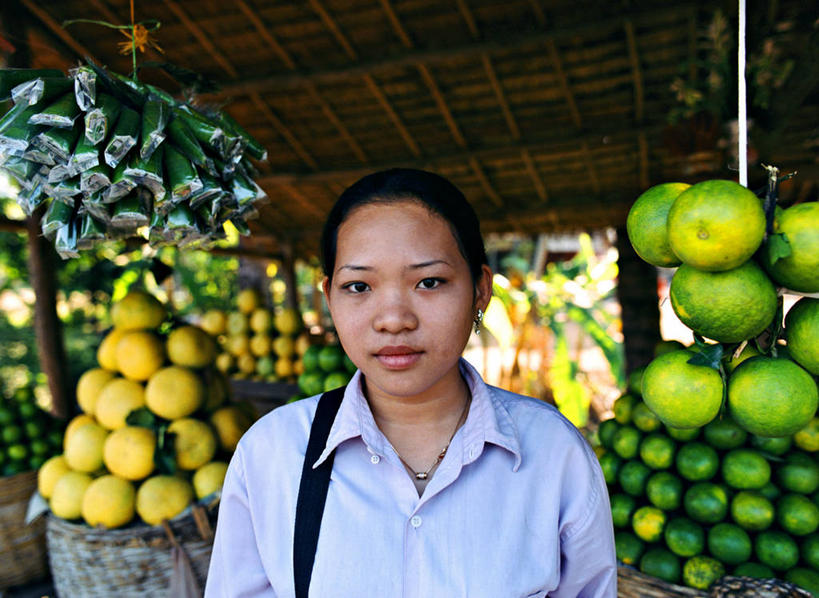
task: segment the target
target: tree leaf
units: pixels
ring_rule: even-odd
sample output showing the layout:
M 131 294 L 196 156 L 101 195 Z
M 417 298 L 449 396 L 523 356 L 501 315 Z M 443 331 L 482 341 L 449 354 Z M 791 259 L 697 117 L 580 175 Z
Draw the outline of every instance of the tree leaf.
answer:
M 697 342 L 696 335 L 695 340 L 699 349 L 699 351 L 686 362 L 692 365 L 697 365 L 710 367 L 718 371 L 720 370 L 720 363 L 724 353 L 723 348 L 721 344 L 710 344 Z
M 177 470 L 174 446 L 175 434 L 168 431 L 168 423 L 160 424 L 157 434 L 157 444 L 154 456 L 154 461 L 157 468 L 162 474 L 173 475 Z
M 792 250 L 786 235 L 783 233 L 770 234 L 768 238 L 769 251 L 771 258 L 771 263 L 775 263 L 780 259 L 790 257 Z
M 159 422 L 156 416 L 146 407 L 141 407 L 130 412 L 125 419 L 127 425 L 142 427 L 150 429 L 156 432 L 159 426 Z

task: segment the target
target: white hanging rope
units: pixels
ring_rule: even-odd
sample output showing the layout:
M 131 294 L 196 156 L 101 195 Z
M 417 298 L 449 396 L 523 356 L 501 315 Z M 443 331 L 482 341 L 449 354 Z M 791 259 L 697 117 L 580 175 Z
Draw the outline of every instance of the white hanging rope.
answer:
M 746 19 L 745 0 L 739 0 L 738 55 L 738 150 L 739 172 L 739 184 L 748 187 L 747 142 L 746 84 L 745 71 L 746 56 L 745 37 Z

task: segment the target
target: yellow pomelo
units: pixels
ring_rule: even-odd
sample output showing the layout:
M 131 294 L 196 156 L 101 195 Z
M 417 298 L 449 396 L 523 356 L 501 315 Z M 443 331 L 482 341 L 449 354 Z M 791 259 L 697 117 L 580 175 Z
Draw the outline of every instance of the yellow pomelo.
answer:
M 220 461 L 213 461 L 202 466 L 193 475 L 192 482 L 197 499 L 202 499 L 220 489 L 223 485 L 225 476 L 228 468 L 228 464 Z
M 105 369 L 114 372 L 118 371 L 118 367 L 116 357 L 116 348 L 119 341 L 128 331 L 127 330 L 114 328 L 104 338 L 97 350 L 97 360 L 100 366 Z
M 256 367 L 256 361 L 251 354 L 241 354 L 237 359 L 237 366 L 240 372 L 247 374 L 254 374 Z
M 154 432 L 146 428 L 134 426 L 126 426 L 116 430 L 109 435 L 104 444 L 103 451 L 103 460 L 106 467 L 110 472 L 125 479 L 134 481 L 144 479 L 154 471 L 154 459 L 156 440 Z
M 103 464 L 103 446 L 109 432 L 97 423 L 86 423 L 76 428 L 68 439 L 65 445 L 64 455 L 67 463 L 72 470 L 89 473 L 94 472 L 101 468 Z
M 275 363 L 275 375 L 279 378 L 287 378 L 295 374 L 294 364 L 289 358 L 285 357 L 280 357 Z
M 230 312 L 227 317 L 226 332 L 230 336 L 242 334 L 246 334 L 249 328 L 248 316 L 236 310 L 235 312 Z
M 704 271 L 722 271 L 738 267 L 750 258 L 762 242 L 766 225 L 765 215 L 760 201 L 750 190 L 732 181 L 722 180 L 711 180 L 698 183 L 683 191 L 675 200 L 668 214 L 668 237 L 672 251 L 683 263 Z
M 700 335 L 724 343 L 735 343 L 757 336 L 771 323 L 776 313 L 777 301 L 776 290 L 764 272 L 751 260 L 734 269 L 720 272 L 705 272 L 684 264 L 674 274 L 670 288 L 670 297 L 673 310 L 684 324 Z
M 61 518 L 70 520 L 77 519 L 81 516 L 81 511 L 84 493 L 92 482 L 92 478 L 89 474 L 77 471 L 69 471 L 60 477 L 54 486 L 49 502 L 49 506 L 53 514 Z
M 226 333 L 227 317 L 226 312 L 216 309 L 210 309 L 202 317 L 198 325 L 209 334 L 215 337 Z
M 803 297 L 792 306 L 785 317 L 785 332 L 790 356 L 798 363 L 812 374 L 819 376 L 819 299 Z
M 301 334 L 296 338 L 295 345 L 295 349 L 296 353 L 300 356 L 304 355 L 304 354 L 311 345 L 309 334 L 305 332 Z
M 784 234 L 791 251 L 789 256 L 774 260 L 772 240 L 768 240 L 762 252 L 762 261 L 771 277 L 780 285 L 799 292 L 812 293 L 819 292 L 819 202 L 810 202 L 793 206 L 777 213 L 774 222 L 774 232 Z
M 719 373 L 712 368 L 687 363 L 696 354 L 688 350 L 679 350 L 660 355 L 650 362 L 643 373 L 642 382 L 642 394 L 645 404 L 668 426 L 684 429 L 700 427 L 710 422 L 718 413 L 722 403 L 723 393 L 723 383 Z
M 78 382 L 76 389 L 77 402 L 84 413 L 93 414 L 95 410 L 97 399 L 102 388 L 115 376 L 114 372 L 101 368 L 93 368 L 82 374 Z
M 254 421 L 251 417 L 236 406 L 227 406 L 219 409 L 210 415 L 210 422 L 215 430 L 221 447 L 226 451 L 233 452 L 241 437 Z
M 115 378 L 103 387 L 96 403 L 95 417 L 98 423 L 109 430 L 115 430 L 126 425 L 126 419 L 130 412 L 145 405 L 145 395 L 143 386 L 138 382 L 124 378 Z
M 270 337 L 265 334 L 257 334 L 250 338 L 249 347 L 250 351 L 253 356 L 260 357 L 270 354 L 272 349 L 272 341 Z
M 80 414 L 71 419 L 67 425 L 63 437 L 63 446 L 65 447 L 74 431 L 85 424 L 91 423 L 95 424 L 97 423 L 93 415 L 85 414 Z
M 292 337 L 282 335 L 273 340 L 272 347 L 273 351 L 277 356 L 287 358 L 291 357 L 294 353 L 296 348 Z
M 302 327 L 302 321 L 299 313 L 297 310 L 290 308 L 284 308 L 274 316 L 274 327 L 281 335 L 292 336 L 298 333 Z
M 807 425 L 798 431 L 793 436 L 793 443 L 800 449 L 807 452 L 815 452 L 819 451 L 819 418 L 813 417 Z
M 55 455 L 47 460 L 39 469 L 37 474 L 38 490 L 40 494 L 46 499 L 50 498 L 56 483 L 62 475 L 71 470 L 66 461 L 63 455 Z
M 217 442 L 212 428 L 205 422 L 192 418 L 180 418 L 171 423 L 168 430 L 175 434 L 173 442 L 176 463 L 179 468 L 185 470 L 195 470 L 211 460 L 215 454 L 217 447 Z
M 217 357 L 215 363 L 216 367 L 220 372 L 225 373 L 229 372 L 235 365 L 235 360 L 234 356 L 229 353 L 220 353 Z
M 728 379 L 728 405 L 732 416 L 739 425 L 752 434 L 765 437 L 775 437 L 792 435 L 809 424 L 815 413 L 819 402 L 819 390 L 811 375 L 795 363 L 787 359 L 779 359 L 759 356 L 747 360 L 738 366 Z
M 247 288 L 240 291 L 236 299 L 236 303 L 237 307 L 241 313 L 248 315 L 258 308 L 259 308 L 262 302 L 260 293 L 255 289 L 251 288 Z
M 193 368 L 202 368 L 212 364 L 216 357 L 217 347 L 212 337 L 202 329 L 195 326 L 183 326 L 172 331 L 169 335 L 166 342 L 167 355 L 171 362 L 177 365 Z
M 244 354 L 248 354 L 250 351 L 250 338 L 245 334 L 237 334 L 228 336 L 225 343 L 225 348 L 229 353 L 235 357 L 238 357 Z
M 136 495 L 136 510 L 141 518 L 150 525 L 158 525 L 164 520 L 169 520 L 182 512 L 189 504 L 193 500 L 194 494 L 193 488 L 189 482 L 176 476 L 158 475 L 145 480 L 140 486 Z
M 198 409 L 205 400 L 205 389 L 201 378 L 194 372 L 189 369 L 179 366 L 169 366 L 158 371 L 148 380 L 145 391 L 146 405 L 156 415 L 171 420 L 186 417 Z
M 256 308 L 250 316 L 249 323 L 250 329 L 257 333 L 261 333 L 269 331 L 273 324 L 273 316 L 269 309 L 263 308 Z
M 229 383 L 226 377 L 219 371 L 210 370 L 205 372 L 206 397 L 203 407 L 204 410 L 209 412 L 214 410 L 223 404 L 228 397 L 229 393 Z
M 149 331 L 131 331 L 124 335 L 117 344 L 116 351 L 117 368 L 125 377 L 133 380 L 142 381 L 146 380 L 164 364 L 166 354 L 164 344 L 159 336 Z
M 115 327 L 124 330 L 156 329 L 166 318 L 166 310 L 162 303 L 152 295 L 144 291 L 138 290 L 132 290 L 111 308 L 111 316 Z
M 632 206 L 627 217 L 627 231 L 629 239 L 636 253 L 645 261 L 653 265 L 663 267 L 674 267 L 681 263 L 679 259 L 672 251 L 668 241 L 667 224 L 668 213 L 674 201 L 681 192 L 692 186 L 685 183 L 664 183 L 652 187 L 640 195 Z
M 91 482 L 84 494 L 81 507 L 81 514 L 86 523 L 92 527 L 101 526 L 111 529 L 123 526 L 133 519 L 135 512 L 135 498 L 136 494 L 133 484 L 129 481 L 113 475 L 104 475 Z

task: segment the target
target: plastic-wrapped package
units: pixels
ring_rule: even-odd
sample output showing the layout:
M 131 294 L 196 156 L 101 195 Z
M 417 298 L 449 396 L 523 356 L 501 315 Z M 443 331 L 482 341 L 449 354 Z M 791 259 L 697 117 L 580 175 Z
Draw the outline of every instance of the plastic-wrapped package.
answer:
M 58 254 L 64 259 L 79 257 L 78 247 L 79 219 L 72 218 L 68 223 L 57 229 L 54 241 L 55 248 Z
M 151 212 L 150 201 L 151 193 L 144 189 L 138 188 L 125 197 L 116 202 L 113 207 L 113 212 L 111 218 L 111 224 L 117 227 L 129 229 L 135 231 L 138 227 L 149 225 Z
M 17 198 L 18 205 L 20 205 L 27 216 L 31 216 L 34 212 L 47 198 L 44 190 L 45 182 L 41 177 L 37 177 L 32 184 L 27 187 L 23 187 L 18 193 Z
M 75 174 L 70 164 L 56 164 L 49 170 L 46 181 L 50 184 L 54 184 L 70 178 Z
M 63 76 L 58 77 L 40 77 L 22 83 L 18 85 L 11 90 L 11 99 L 16 104 L 23 103 L 30 106 L 49 101 L 64 94 L 71 89 L 72 85 L 71 80 Z
M 98 191 L 84 196 L 80 212 L 89 213 L 101 223 L 107 226 L 111 221 L 111 205 L 104 202 L 102 198 L 101 193 Z
M 42 125 L 65 128 L 72 128 L 75 122 L 80 115 L 80 110 L 75 100 L 73 93 L 66 93 L 52 103 L 46 108 L 33 115 L 29 119 L 29 124 L 36 125 Z
M 137 154 L 133 155 L 131 162 L 124 170 L 124 175 L 138 184 L 146 187 L 152 192 L 155 202 L 160 202 L 166 197 L 166 190 L 162 174 L 163 164 L 162 154 L 164 149 L 161 147 L 152 153 L 149 159 L 140 159 Z
M 85 114 L 85 136 L 91 144 L 96 145 L 104 141 L 107 137 L 109 132 L 113 127 L 119 115 L 121 103 L 113 97 L 107 94 L 99 94 L 96 105 Z
M 164 161 L 166 176 L 166 183 L 171 192 L 171 201 L 175 204 L 186 199 L 203 188 L 202 181 L 198 178 L 196 169 L 189 159 L 188 159 L 172 145 L 166 145 L 164 151 Z
M 86 249 L 90 249 L 100 241 L 104 240 L 106 237 L 105 233 L 106 229 L 105 225 L 97 220 L 89 210 L 85 213 L 80 215 L 79 218 L 80 225 L 79 230 L 79 235 L 77 239 L 77 248 L 81 250 Z
M 4 171 L 15 179 L 20 186 L 24 188 L 31 185 L 32 179 L 39 169 L 40 165 L 35 162 L 20 157 L 10 156 L 0 166 L 0 170 Z
M 181 119 L 197 140 L 212 150 L 223 156 L 227 145 L 231 144 L 232 138 L 227 140 L 223 130 L 213 121 L 199 114 L 189 107 L 186 106 L 173 110 L 174 118 Z
M 123 106 L 121 110 L 112 134 L 109 139 L 104 151 L 104 158 L 106 163 L 114 169 L 120 162 L 136 144 L 139 132 L 140 118 L 138 113 L 131 109 Z
M 8 121 L 4 118 L 0 123 L 0 155 L 4 154 L 21 157 L 27 149 L 32 138 L 47 128 L 40 126 L 31 126 L 28 122 L 31 116 L 36 115 L 38 109 L 35 105 L 19 111 L 11 110 L 16 113 Z
M 182 118 L 174 117 L 167 126 L 169 136 L 179 151 L 193 163 L 203 167 L 207 165 L 208 159 L 195 136 Z
M 142 115 L 139 155 L 142 160 L 148 160 L 154 152 L 165 139 L 164 130 L 167 124 L 168 118 L 168 108 L 166 103 L 160 100 L 148 99 L 144 105 Z
M 218 198 L 227 193 L 218 181 L 207 173 L 199 169 L 198 176 L 202 183 L 202 189 L 190 196 L 190 206 L 192 210 L 197 211 L 200 206 L 205 205 L 209 206 Z
M 232 133 L 236 136 L 242 137 L 248 152 L 254 158 L 261 161 L 267 160 L 267 152 L 265 148 L 227 113 L 219 111 L 209 115 L 222 124 L 223 127 L 227 132 Z
M 64 180 L 54 184 L 46 182 L 44 188 L 46 193 L 51 196 L 56 200 L 66 203 L 73 206 L 76 200 L 82 193 L 80 186 L 80 177 L 75 177 Z
M 44 236 L 52 241 L 59 228 L 70 223 L 73 212 L 73 206 L 67 204 L 59 201 L 51 201 L 41 220 L 41 229 Z
M 91 67 L 85 66 L 81 66 L 70 71 L 74 81 L 74 88 L 75 100 L 80 109 L 86 112 L 95 105 L 97 96 L 96 73 Z
M 9 98 L 13 88 L 20 84 L 35 78 L 44 77 L 64 77 L 63 71 L 55 69 L 27 69 L 5 68 L 0 70 L 0 101 L 4 101 Z
M 80 127 L 75 127 L 70 129 L 53 127 L 34 137 L 31 142 L 34 146 L 50 155 L 57 164 L 67 164 L 77 141 L 80 135 Z
M 81 135 L 75 147 L 72 155 L 69 161 L 73 170 L 77 173 L 81 173 L 94 167 L 100 165 L 100 148 L 93 144 L 85 135 Z
M 106 203 L 111 203 L 116 202 L 130 193 L 136 188 L 137 184 L 130 178 L 125 175 L 126 164 L 122 162 L 114 169 L 110 185 L 103 193 L 103 198 Z
M 112 183 L 110 178 L 111 170 L 105 165 L 101 164 L 91 168 L 80 173 L 80 183 L 81 191 L 85 194 L 90 194 L 101 191 L 108 188 Z

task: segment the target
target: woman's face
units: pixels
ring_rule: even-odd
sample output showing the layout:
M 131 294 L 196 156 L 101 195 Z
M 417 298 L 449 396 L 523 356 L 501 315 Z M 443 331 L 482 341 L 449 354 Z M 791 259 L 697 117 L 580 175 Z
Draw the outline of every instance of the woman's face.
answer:
M 368 392 L 395 397 L 410 397 L 436 392 L 459 380 L 458 361 L 467 342 L 477 309 L 486 309 L 491 293 L 491 271 L 485 266 L 475 291 L 469 268 L 446 221 L 416 201 L 368 204 L 355 209 L 338 229 L 336 259 L 331 286 L 325 279 L 324 288 L 337 333 L 348 356 L 364 373 Z

